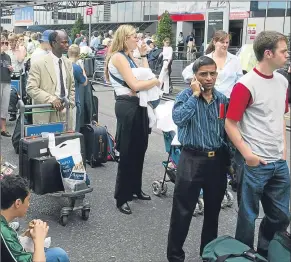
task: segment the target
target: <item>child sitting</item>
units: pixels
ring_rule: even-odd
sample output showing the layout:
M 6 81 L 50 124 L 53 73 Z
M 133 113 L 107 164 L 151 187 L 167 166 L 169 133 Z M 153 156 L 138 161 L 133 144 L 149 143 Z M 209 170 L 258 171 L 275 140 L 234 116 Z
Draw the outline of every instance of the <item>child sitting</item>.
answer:
M 29 187 L 25 179 L 19 176 L 9 175 L 2 178 L 1 183 L 1 242 L 4 245 L 11 257 L 9 261 L 26 262 L 38 261 L 55 262 L 69 262 L 69 258 L 64 250 L 60 248 L 49 248 L 45 250 L 44 244 L 49 228 L 46 222 L 44 222 L 38 219 L 30 222 L 28 229 L 24 232 L 22 236 L 31 237 L 34 244 L 34 253 L 27 252 L 22 246 L 19 240 L 17 233 L 7 224 L 13 220 L 13 219 L 25 216 L 29 207 L 30 197 Z

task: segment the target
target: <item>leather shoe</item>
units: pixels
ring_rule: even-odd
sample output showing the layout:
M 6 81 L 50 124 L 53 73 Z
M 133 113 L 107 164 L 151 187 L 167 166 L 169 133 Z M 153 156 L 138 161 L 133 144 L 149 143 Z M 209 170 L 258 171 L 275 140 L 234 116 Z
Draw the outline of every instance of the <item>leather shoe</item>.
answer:
M 128 215 L 131 214 L 132 214 L 132 212 L 127 202 L 124 203 L 124 204 L 118 207 L 119 211 L 123 213 Z
M 141 200 L 151 200 L 151 197 L 143 192 L 142 190 L 139 194 L 136 194 L 133 196 Z

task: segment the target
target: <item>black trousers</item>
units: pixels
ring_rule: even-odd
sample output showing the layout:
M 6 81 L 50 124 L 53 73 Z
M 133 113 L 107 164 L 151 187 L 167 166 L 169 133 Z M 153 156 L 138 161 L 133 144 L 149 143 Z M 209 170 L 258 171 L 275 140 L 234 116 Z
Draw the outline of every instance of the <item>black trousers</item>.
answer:
M 227 168 L 227 159 L 228 155 L 221 152 L 215 156 L 210 158 L 206 156 L 196 156 L 193 151 L 188 149 L 183 149 L 179 161 L 175 185 L 172 210 L 168 238 L 167 257 L 170 262 L 181 262 L 185 260 L 185 254 L 183 250 L 183 245 L 187 236 L 193 213 L 197 203 L 201 188 L 203 189 L 204 209 L 204 219 L 201 237 L 200 254 L 201 256 L 205 246 L 210 242 L 217 237 L 218 231 L 218 220 L 222 201 L 225 193 L 227 182 L 227 178 L 226 174 Z
M 117 119 L 117 128 L 116 137 L 117 149 L 120 153 L 120 157 L 116 181 L 115 192 L 115 196 L 117 207 L 118 207 L 128 201 L 132 200 L 134 194 L 138 194 L 141 192 L 142 184 L 142 174 L 145 154 L 148 145 L 149 127 L 149 122 L 147 112 L 147 108 L 139 106 L 139 99 L 134 96 L 117 96 L 116 98 L 115 111 Z

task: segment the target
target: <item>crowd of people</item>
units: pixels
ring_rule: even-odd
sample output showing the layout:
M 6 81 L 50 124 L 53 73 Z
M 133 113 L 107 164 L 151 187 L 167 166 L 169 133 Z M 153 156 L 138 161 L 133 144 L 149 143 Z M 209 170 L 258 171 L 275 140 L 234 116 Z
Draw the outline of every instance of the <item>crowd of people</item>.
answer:
M 288 112 L 288 80 L 276 71 L 285 66 L 288 58 L 287 37 L 275 31 L 265 31 L 258 34 L 251 48 L 256 59 L 255 66 L 243 71 L 241 60 L 236 56 L 228 52 L 230 36 L 226 31 L 216 31 L 203 55 L 185 68 L 182 75 L 188 85 L 176 98 L 173 110 L 173 120 L 178 129 L 178 139 L 183 147 L 178 165 L 168 237 L 167 256 L 169 262 L 185 261 L 183 247 L 198 198 L 202 188 L 205 206 L 200 248 L 201 257 L 206 245 L 218 236 L 218 220 L 222 202 L 227 184 L 227 175 L 233 162 L 242 167 L 239 172 L 238 197 L 239 208 L 235 238 L 254 249 L 255 222 L 259 214 L 259 202 L 261 201 L 265 214 L 260 226 L 257 250 L 263 257 L 268 257 L 268 246 L 276 231 L 286 230 L 290 222 L 289 204 L 290 198 L 290 175 L 286 160 L 287 149 L 286 130 L 284 114 Z M 122 25 L 114 33 L 110 31 L 102 36 L 94 31 L 90 44 L 93 49 L 101 44 L 110 45 L 107 52 L 105 73 L 107 81 L 111 82 L 115 96 L 115 112 L 117 121 L 116 134 L 116 149 L 120 152 L 114 197 L 118 211 L 129 216 L 132 212 L 128 202 L 135 198 L 148 201 L 152 198 L 142 190 L 142 178 L 144 159 L 151 131 L 149 111 L 149 106 L 155 108 L 160 102 L 159 90 L 163 85 L 164 93 L 169 93 L 169 64 L 172 59 L 173 51 L 169 37 L 163 40 L 163 61 L 162 70 L 159 76 L 150 74 L 142 79 L 136 76 L 138 71 L 145 73 L 150 68 L 151 52 L 155 50 L 155 40 L 148 35 L 139 34 L 132 25 Z M 84 68 L 79 62 L 80 48 L 88 45 L 87 37 L 82 31 L 71 44 L 68 35 L 62 30 L 53 31 L 47 30 L 40 36 L 36 35 L 27 40 L 25 35 L 8 34 L 8 38 L 1 36 L 1 136 L 10 136 L 5 125 L 7 116 L 11 77 L 19 79 L 26 57 L 32 58 L 25 90 L 35 104 L 51 104 L 57 111 L 33 116 L 33 123 L 45 123 L 65 120 L 64 97 L 69 99 L 72 112 L 71 129 L 78 131 L 80 127 L 80 116 L 82 112 L 82 103 L 80 99 L 80 89 L 86 87 L 88 82 Z M 25 232 L 32 237 L 36 247 L 33 256 L 22 249 L 15 233 L 8 225 L 14 218 L 23 216 L 28 209 L 30 193 L 23 178 L 5 177 L 1 184 L 1 229 L 5 227 L 4 239 L 7 246 L 17 261 L 42 261 L 46 255 L 47 261 L 68 261 L 67 255 L 60 249 L 44 251 L 43 243 L 49 227 L 43 221 L 35 220 L 34 226 Z M 31 42 L 36 49 L 32 52 L 28 47 Z M 188 43 L 193 41 L 191 34 L 187 39 Z M 140 103 L 146 98 L 146 106 Z M 179 35 L 181 47 L 183 36 Z

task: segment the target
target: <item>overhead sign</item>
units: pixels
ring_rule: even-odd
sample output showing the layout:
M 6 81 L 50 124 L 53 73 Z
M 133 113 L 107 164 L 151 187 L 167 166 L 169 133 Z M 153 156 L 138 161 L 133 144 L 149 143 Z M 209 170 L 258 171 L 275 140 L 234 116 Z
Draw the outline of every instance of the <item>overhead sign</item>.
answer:
M 17 26 L 29 26 L 34 24 L 33 19 L 34 21 L 34 11 L 33 7 L 25 7 L 21 8 L 18 8 L 14 9 L 15 13 L 14 15 L 15 19 L 14 25 Z
M 219 30 L 222 30 L 228 32 L 229 28 L 229 8 L 225 7 L 223 8 L 218 8 L 210 9 L 206 11 L 205 22 L 205 26 L 204 43 L 205 49 L 213 37 L 214 33 Z
M 93 13 L 93 7 L 88 7 L 86 10 L 86 14 L 87 16 L 91 16 Z

